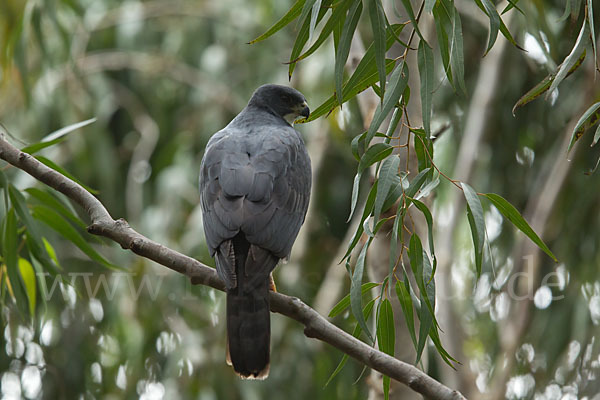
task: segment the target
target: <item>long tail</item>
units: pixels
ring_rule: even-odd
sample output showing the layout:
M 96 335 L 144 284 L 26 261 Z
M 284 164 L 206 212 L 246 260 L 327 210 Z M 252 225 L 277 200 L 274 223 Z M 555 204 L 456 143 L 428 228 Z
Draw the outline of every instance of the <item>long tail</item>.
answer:
M 227 360 L 233 367 L 236 373 L 247 379 L 265 379 L 269 374 L 270 351 L 270 321 L 269 298 L 269 274 L 272 267 L 263 263 L 271 264 L 262 257 L 255 257 L 255 251 L 250 252 L 250 245 L 246 240 L 243 234 L 239 234 L 233 240 L 237 281 L 236 287 L 227 291 L 227 321 L 228 349 Z

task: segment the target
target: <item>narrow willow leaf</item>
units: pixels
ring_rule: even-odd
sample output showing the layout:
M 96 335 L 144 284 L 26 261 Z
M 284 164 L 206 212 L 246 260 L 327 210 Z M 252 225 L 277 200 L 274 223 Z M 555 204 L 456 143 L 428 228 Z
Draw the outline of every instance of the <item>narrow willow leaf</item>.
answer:
M 122 268 L 110 263 L 93 248 L 83 237 L 80 233 L 67 222 L 56 212 L 51 208 L 44 206 L 33 206 L 33 217 L 45 223 L 50 227 L 79 248 L 84 253 L 91 259 L 101 264 L 110 269 L 122 270 Z
M 393 313 L 392 307 L 390 302 L 387 298 L 382 300 L 379 309 L 376 327 L 377 329 L 377 336 L 378 346 L 381 351 L 389 355 L 394 356 L 395 336 L 395 331 Z M 383 383 L 384 399 L 389 400 L 389 395 L 390 381 L 389 377 L 384 376 Z
M 483 252 L 485 240 L 485 221 L 482 206 L 477 194 L 469 185 L 463 182 L 461 185 L 467 204 L 467 215 L 472 235 L 475 254 L 475 260 L 477 275 L 478 278 L 481 273 L 481 269 L 483 256 Z
M 358 171 L 360 173 L 364 172 L 366 168 L 383 159 L 390 155 L 393 151 L 393 147 L 389 144 L 385 143 L 375 143 L 373 146 L 369 147 L 359 162 Z
M 593 0 L 587 0 L 587 20 L 589 24 L 590 33 L 594 57 L 595 67 L 597 70 L 598 66 L 597 55 L 597 51 L 595 31 L 594 25 Z
M 587 109 L 585 113 L 581 116 L 573 130 L 571 140 L 569 145 L 567 151 L 570 151 L 577 140 L 579 140 L 583 134 L 585 125 L 584 125 L 589 118 L 596 113 L 596 112 L 600 107 L 600 102 L 597 102 Z
M 450 3 L 451 11 L 451 21 L 452 25 L 451 46 L 451 50 L 450 63 L 452 67 L 453 81 L 457 83 L 462 92 L 466 94 L 466 89 L 464 79 L 464 61 L 463 38 L 461 21 L 458 10 L 454 7 L 454 3 Z
M 418 312 L 420 321 L 418 345 L 417 348 L 417 364 L 419 361 L 427 338 L 430 334 L 431 330 L 437 329 L 437 324 L 434 313 L 435 307 L 435 283 L 427 254 L 422 250 L 422 258 L 423 262 L 422 266 L 421 275 L 417 278 L 417 282 L 422 279 L 420 290 L 421 307 Z M 424 302 L 427 306 L 422 306 Z
M 396 283 L 396 293 L 401 306 L 408 330 L 416 350 L 418 344 L 417 343 L 413 311 L 413 305 L 410 293 L 410 285 L 408 281 L 408 277 L 405 276 L 404 282 L 398 281 Z
M 366 143 L 369 144 L 380 126 L 384 120 L 396 105 L 400 99 L 407 85 L 408 79 L 408 69 L 405 62 L 400 62 L 395 68 L 390 77 L 390 84 L 388 90 L 384 93 L 383 100 L 378 106 L 375 112 L 367 133 Z
M 431 13 L 436 2 L 436 0 L 425 0 L 425 4 L 424 8 L 425 12 Z
M 494 5 L 488 0 L 475 0 L 478 5 L 484 10 L 488 17 L 490 22 L 489 32 L 488 43 L 484 56 L 486 55 L 493 46 L 496 40 L 498 33 L 500 25 L 500 17 Z
M 433 8 L 433 14 L 435 23 L 437 40 L 441 58 L 445 73 L 449 82 L 456 91 L 453 80 L 450 62 L 450 53 L 449 36 L 448 32 L 452 33 L 452 29 L 450 19 L 446 9 L 443 4 L 444 0 L 440 0 Z M 445 27 L 451 27 L 448 29 Z
M 385 353 L 392 356 L 394 355 L 395 337 L 395 333 L 393 313 L 392 307 L 390 301 L 387 299 L 383 299 L 380 304 L 377 321 L 377 336 L 379 349 Z
M 89 192 L 93 194 L 98 194 L 98 191 L 84 184 L 73 175 L 60 166 L 55 163 L 49 159 L 45 157 L 37 155 L 39 156 L 35 156 L 36 159 L 45 165 L 77 183 Z
M 11 293 L 14 297 L 17 306 L 21 312 L 26 312 L 27 299 L 23 291 L 22 282 L 18 270 L 18 254 L 17 250 L 19 245 L 19 236 L 17 230 L 17 220 L 14 208 L 11 208 L 7 213 L 4 222 L 3 242 L 4 260 L 8 277 L 7 277 L 10 282 Z
M 309 41 L 311 41 L 314 34 L 314 31 L 317 24 L 317 19 L 319 12 L 321 8 L 321 0 L 317 0 L 312 7 L 311 11 L 311 15 L 309 31 Z
M 334 73 L 336 93 L 337 100 L 339 105 L 342 105 L 343 101 L 343 82 L 344 68 L 348 57 L 352 39 L 362 12 L 362 0 L 355 0 L 349 11 L 343 26 L 339 45 L 336 53 L 335 62 Z
M 249 42 L 248 44 L 253 44 L 257 42 L 261 41 L 271 36 L 280 30 L 291 22 L 299 16 L 306 0 L 297 0 L 283 17 L 279 20 L 270 28 L 264 33 L 255 39 Z
M 372 44 L 365 52 L 363 57 L 350 78 L 343 88 L 342 104 L 354 97 L 359 93 L 373 85 L 378 79 L 378 73 L 374 61 L 374 49 Z M 307 119 L 297 121 L 301 123 L 312 121 L 334 110 L 339 103 L 337 98 L 339 90 L 336 87 L 336 92 L 322 104 L 315 109 Z M 390 73 L 397 61 L 389 58 L 386 62 L 386 73 Z M 399 35 L 404 27 L 404 23 L 392 25 L 394 35 Z M 385 48 L 389 49 L 394 42 L 394 36 L 389 32 Z M 338 53 L 343 41 L 340 37 L 340 43 L 338 47 Z M 360 3 L 361 0 L 354 0 Z M 350 11 L 347 18 L 350 18 Z
M 400 174 L 393 177 L 392 182 L 390 189 L 381 209 L 382 214 L 383 213 L 390 209 L 398 200 L 403 194 L 405 189 L 403 185 L 406 181 L 406 177 L 407 173 L 405 171 L 401 171 Z
M 324 26 L 320 33 L 318 38 L 310 48 L 296 59 L 292 62 L 297 62 L 306 58 L 311 55 L 321 46 L 334 30 L 340 23 L 340 19 L 343 24 L 345 21 L 345 14 L 348 9 L 352 3 L 352 0 L 342 0 L 333 10 L 332 14 Z M 338 47 L 336 44 L 336 50 Z
M 447 365 L 456 370 L 456 369 L 453 363 L 458 363 L 458 361 L 447 352 L 442 345 L 437 329 L 434 325 L 430 331 L 430 337 L 436 348 L 439 354 Z
M 488 0 L 475 0 L 479 8 L 486 13 L 490 19 L 490 41 L 493 33 L 495 42 L 497 35 L 498 29 L 509 42 L 521 50 L 525 51 L 522 47 L 518 45 L 514 39 L 503 21 L 500 17 L 497 11 L 492 2 Z M 486 54 L 490 50 L 494 43 L 489 41 L 488 48 Z M 491 29 L 496 29 L 494 34 Z M 492 28 L 492 24 L 495 26 Z
M 595 133 L 591 146 L 592 148 L 600 139 L 600 124 L 599 124 L 595 132 Z
M 411 131 L 414 135 L 414 145 L 418 163 L 418 170 L 420 171 L 432 167 L 433 149 L 433 143 L 431 139 L 427 136 L 424 130 L 418 129 L 412 129 Z
M 502 15 L 514 8 L 518 11 L 524 16 L 525 16 L 525 14 L 521 8 L 519 8 L 517 4 L 519 0 L 507 0 L 509 4 L 505 7 L 501 13 Z M 567 0 L 568 3 L 569 0 Z
M 398 242 L 399 236 L 402 240 L 402 232 L 404 221 L 404 217 L 406 213 L 406 209 L 400 201 L 397 208 L 397 209 L 391 234 L 390 243 L 390 251 L 389 262 L 388 279 L 391 280 L 393 276 L 394 270 L 398 261 L 398 253 L 397 255 Z
M 424 39 L 419 29 L 418 24 L 416 20 L 415 14 L 411 4 L 410 0 L 402 0 L 402 2 L 410 20 L 412 24 L 420 39 L 423 41 Z
M 425 40 L 421 40 L 418 47 L 418 65 L 420 81 L 420 86 L 422 110 L 423 126 L 426 134 L 428 138 L 431 138 L 430 122 L 432 111 L 432 101 L 434 72 L 434 65 L 433 52 Z
M 27 233 L 31 236 L 36 244 L 39 248 L 43 247 L 43 243 L 42 236 L 38 229 L 38 228 L 30 214 L 27 206 L 26 201 L 22 193 L 12 186 L 9 186 L 9 194 L 11 202 L 19 218 L 25 225 L 27 229 Z
M 358 199 L 360 180 L 365 169 L 371 165 L 387 157 L 392 153 L 393 149 L 389 144 L 383 143 L 376 143 L 367 150 L 360 160 L 357 174 L 355 175 L 351 199 L 351 209 L 348 221 L 352 218 Z
M 588 33 L 588 25 L 584 21 L 578 37 L 574 46 L 569 55 L 564 60 L 559 67 L 556 77 L 554 78 L 546 95 L 546 99 L 548 99 L 550 95 L 566 77 L 568 73 L 577 62 L 585 48 L 589 39 Z
M 492 193 L 484 194 L 501 213 L 505 217 L 510 221 L 529 238 L 542 250 L 555 261 L 558 261 L 556 257 L 533 230 L 530 226 L 513 205 L 499 195 Z
M 313 0 L 306 0 L 304 4 L 300 15 L 299 22 L 300 24 L 304 23 L 307 19 L 308 15 L 311 14 L 311 20 L 314 16 L 315 20 L 314 23 L 316 26 L 316 15 L 318 15 L 318 10 L 319 10 L 321 1 Z M 319 7 L 317 7 L 317 11 L 315 14 L 314 10 L 316 3 Z M 309 21 L 309 26 L 313 23 Z M 314 31 L 314 24 L 312 28 Z
M 302 20 L 300 18 L 301 27 L 298 32 L 296 39 L 294 43 L 288 64 L 288 73 L 290 80 L 297 63 L 293 61 L 298 59 L 305 45 L 309 39 L 309 32 L 311 21 L 309 18 Z M 317 23 L 321 20 L 327 11 L 328 7 L 332 0 L 328 0 L 319 9 L 316 22 Z
M 419 236 L 416 234 L 412 234 L 410 239 L 408 252 L 411 266 L 418 287 L 426 303 L 426 307 L 433 316 L 434 310 L 433 306 L 434 298 L 430 299 L 427 295 L 427 286 L 426 282 L 430 280 L 431 270 L 425 278 L 425 272 L 427 272 L 425 266 L 431 269 L 429 259 L 424 256 L 428 255 L 423 250 Z
M 368 0 L 368 8 L 372 31 L 373 33 L 373 42 L 375 54 L 375 58 L 376 66 L 378 71 L 380 86 L 382 93 L 385 93 L 386 78 L 387 76 L 385 59 L 386 49 L 386 18 L 381 1 L 382 0 Z
M 344 311 L 344 310 L 350 306 L 350 295 L 348 294 L 343 298 L 333 307 L 328 316 L 328 317 L 332 318 L 338 315 Z M 373 288 L 379 286 L 379 283 L 368 282 L 361 285 L 361 295 L 363 295 Z
M 397 156 L 391 156 L 385 159 L 381 166 L 379 173 L 378 186 L 374 209 L 374 221 L 378 222 L 385 201 L 395 180 L 399 182 L 398 175 L 398 170 L 400 162 L 400 158 Z
M 340 362 L 334 371 L 329 378 L 325 385 L 326 387 L 330 383 L 335 376 L 341 371 L 345 364 L 348 358 L 348 354 L 344 354 Z M 376 299 L 373 299 L 367 303 L 363 309 L 364 320 L 367 320 L 370 316 L 374 306 Z M 352 336 L 358 338 L 362 330 L 359 324 L 357 323 L 353 331 Z
M 364 231 L 363 228 L 365 220 L 370 216 L 374 206 L 374 203 L 377 190 L 377 180 L 372 186 L 366 201 L 361 219 L 357 230 L 354 234 L 346 253 L 342 259 L 342 261 L 348 257 L 349 257 L 354 248 L 358 242 L 361 236 Z
M 371 243 L 372 239 L 370 237 L 363 247 L 358 257 L 351 280 L 350 296 L 351 310 L 358 323 L 361 328 L 372 342 L 374 341 L 373 337 L 366 323 L 366 321 L 362 312 L 362 282 L 365 264 L 367 250 Z
M 413 198 L 418 191 L 426 180 L 429 172 L 430 172 L 430 168 L 425 168 L 419 172 L 415 178 L 411 181 L 409 186 L 405 193 L 407 197 L 412 198 Z
M 64 139 L 66 135 L 73 131 L 88 125 L 92 123 L 96 122 L 97 118 L 92 118 L 87 120 L 76 123 L 69 125 L 51 133 L 45 137 L 39 142 L 25 147 L 20 150 L 29 154 L 33 154 L 43 149 L 51 146 L 60 142 Z
M 556 72 L 555 72 L 545 77 L 540 83 L 531 89 L 517 101 L 513 107 L 512 112 L 514 117 L 516 109 L 534 100 L 539 97 L 544 93 L 549 90 L 552 83 L 556 76 Z M 586 53 L 585 48 L 584 50 L 575 64 L 571 68 L 565 78 L 569 76 L 581 66 L 586 57 Z
M 70 220 L 77 225 L 80 229 L 86 229 L 86 225 L 80 218 L 75 215 L 60 201 L 50 193 L 36 188 L 29 188 L 24 190 L 31 196 L 39 201 L 43 204 L 57 211 L 62 215 Z
M 412 199 L 412 203 L 422 212 L 426 220 L 428 228 L 428 239 L 430 252 L 433 262 L 433 270 L 432 274 L 434 275 L 436 270 L 437 264 L 437 259 L 435 255 L 434 243 L 433 238 L 433 218 L 431 213 L 427 206 L 423 203 L 416 199 Z
M 23 258 L 19 258 L 18 263 L 19 270 L 25 289 L 27 296 L 29 308 L 29 312 L 32 317 L 35 315 L 36 301 L 36 278 L 34 270 L 30 262 Z

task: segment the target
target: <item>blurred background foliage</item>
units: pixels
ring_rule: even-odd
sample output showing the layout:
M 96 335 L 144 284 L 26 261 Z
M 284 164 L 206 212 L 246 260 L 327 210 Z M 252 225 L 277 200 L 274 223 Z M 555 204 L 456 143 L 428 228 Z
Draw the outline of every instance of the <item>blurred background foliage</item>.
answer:
M 598 174 L 588 174 L 598 159 L 598 149 L 589 147 L 593 134 L 588 132 L 567 157 L 566 149 L 577 120 L 600 95 L 591 45 L 584 63 L 547 102 L 541 98 L 510 113 L 517 100 L 556 68 L 572 49 L 585 18 L 586 1 L 522 1 L 502 17 L 524 52 L 500 37 L 485 59 L 489 20 L 471 0 L 456 0 L 463 31 L 466 95 L 455 91 L 445 78 L 437 49 L 431 130 L 440 137 L 435 141 L 435 163 L 448 176 L 466 181 L 479 192 L 499 193 L 519 209 L 560 260 L 559 264 L 541 254 L 492 207 L 484 204 L 489 246 L 480 278 L 476 276 L 471 235 L 457 188 L 444 180 L 429 199 L 435 220 L 435 241 L 439 261 L 437 314 L 445 347 L 462 363 L 450 372 L 432 350 L 426 364 L 431 375 L 472 398 L 545 399 L 597 398 L 600 351 L 595 339 L 600 321 Z M 18 147 L 37 142 L 51 132 L 95 116 L 96 121 L 67 135 L 64 141 L 39 152 L 92 188 L 114 217 L 123 217 L 142 234 L 211 265 L 204 243 L 197 191 L 198 167 L 207 139 L 241 110 L 256 87 L 266 82 L 287 83 L 290 53 L 300 27 L 294 22 L 268 40 L 248 45 L 291 8 L 291 1 L 238 1 L 1 0 L 0 5 L 0 123 Z M 378 398 L 381 386 L 352 361 L 326 386 L 342 354 L 304 337 L 297 323 L 272 315 L 272 369 L 267 382 L 239 381 L 225 364 L 224 294 L 189 284 L 185 278 L 77 230 L 103 257 L 123 270 L 110 271 L 45 224 L 35 223 L 54 251 L 62 273 L 37 277 L 34 313 L 15 303 L 7 281 L 7 249 L 3 240 L 1 391 L 4 399 L 137 398 L 151 399 Z M 300 127 L 313 158 L 315 189 L 307 222 L 289 263 L 276 270 L 279 291 L 299 297 L 325 314 L 346 292 L 349 282 L 338 263 L 346 248 L 352 181 L 356 168 L 349 141 L 367 127 L 373 110 L 354 100 L 328 116 Z M 298 63 L 291 84 L 304 92 L 313 110 L 334 93 L 334 50 L 330 39 L 314 54 Z M 7 167 L 2 170 L 16 189 L 45 188 L 26 175 Z M 374 37 L 367 17 L 359 21 L 357 34 L 367 48 Z M 419 25 L 432 46 L 436 37 L 431 14 L 425 13 Z M 347 311 L 334 321 L 350 331 L 356 323 Z M 41 202 L 30 191 L 24 194 L 31 211 Z M 331 269 L 342 270 L 332 289 L 328 277 Z M 409 20 L 401 3 L 397 4 L 399 23 Z M 419 104 L 418 87 L 411 86 L 411 102 Z M 390 17 L 392 2 L 382 1 Z M 32 260 L 34 270 L 48 272 Z M 409 340 L 395 346 L 413 347 Z

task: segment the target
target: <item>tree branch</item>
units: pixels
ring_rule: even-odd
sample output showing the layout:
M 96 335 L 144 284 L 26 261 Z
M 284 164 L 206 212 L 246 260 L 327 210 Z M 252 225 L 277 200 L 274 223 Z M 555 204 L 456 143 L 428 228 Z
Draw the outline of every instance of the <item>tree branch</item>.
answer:
M 114 220 L 101 202 L 80 185 L 43 164 L 32 156 L 19 150 L 6 141 L 4 136 L 0 134 L 0 158 L 12 165 L 26 172 L 38 180 L 59 191 L 81 206 L 90 217 L 91 221 L 88 231 L 93 234 L 106 237 L 120 244 L 124 249 L 128 249 L 141 256 L 150 259 L 191 279 L 193 284 L 201 284 L 223 291 L 225 287 L 213 268 L 207 266 L 192 258 L 175 251 L 149 239 L 132 229 L 124 219 Z M 396 359 L 375 349 L 332 324 L 301 300 L 278 293 L 271 292 L 270 296 L 271 310 L 286 316 L 299 322 L 305 326 L 304 332 L 307 337 L 318 339 L 331 345 L 366 365 L 406 385 L 430 399 L 449 400 L 466 400 L 462 394 L 445 386 L 413 366 Z

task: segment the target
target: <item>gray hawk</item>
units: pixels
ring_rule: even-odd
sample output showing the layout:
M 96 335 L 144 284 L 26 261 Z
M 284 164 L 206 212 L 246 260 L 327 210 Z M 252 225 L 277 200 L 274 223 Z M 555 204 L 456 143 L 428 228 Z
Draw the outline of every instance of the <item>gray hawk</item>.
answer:
M 270 357 L 270 327 L 269 288 L 273 270 L 281 259 L 287 258 L 307 212 L 311 187 L 311 171 L 310 160 L 300 133 L 291 126 L 299 116 L 309 117 L 309 110 L 305 98 L 300 92 L 290 87 L 268 84 L 260 87 L 255 91 L 247 105 L 228 125 L 210 138 L 201 164 L 200 177 L 200 190 L 204 230 L 210 255 L 215 258 L 217 273 L 225 283 L 227 295 L 226 317 L 227 325 L 227 361 L 242 378 L 263 379 L 268 376 Z

